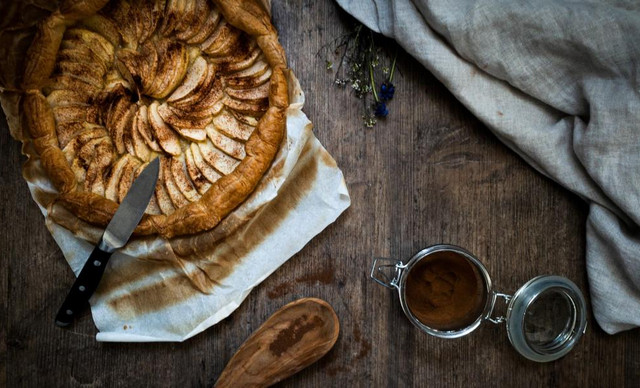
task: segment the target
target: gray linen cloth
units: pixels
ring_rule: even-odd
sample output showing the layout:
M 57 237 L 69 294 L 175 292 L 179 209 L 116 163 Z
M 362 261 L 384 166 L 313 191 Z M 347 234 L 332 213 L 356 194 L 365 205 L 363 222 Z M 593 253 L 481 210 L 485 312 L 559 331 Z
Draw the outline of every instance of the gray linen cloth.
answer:
M 394 39 L 439 79 L 460 101 L 495 133 L 497 137 L 539 171 L 588 201 L 590 205 L 586 231 L 586 259 L 593 311 L 600 326 L 610 334 L 640 326 L 640 1 L 584 1 L 541 0 L 535 1 L 494 0 L 337 0 L 341 6 L 371 29 Z

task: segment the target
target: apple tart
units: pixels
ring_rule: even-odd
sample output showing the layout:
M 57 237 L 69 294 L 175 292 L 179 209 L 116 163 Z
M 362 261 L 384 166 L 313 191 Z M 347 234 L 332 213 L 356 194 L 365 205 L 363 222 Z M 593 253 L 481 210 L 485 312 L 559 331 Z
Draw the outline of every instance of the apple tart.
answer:
M 107 224 L 135 178 L 150 161 L 157 157 L 161 159 L 161 169 L 154 196 L 136 232 L 139 236 L 158 234 L 166 238 L 197 233 L 212 229 L 250 195 L 271 164 L 283 141 L 288 97 L 285 74 L 286 60 L 267 10 L 258 0 L 133 0 L 127 1 L 65 0 L 59 9 L 41 23 L 27 54 L 23 85 L 23 124 L 45 170 L 59 193 L 54 201 L 82 220 L 101 227 Z

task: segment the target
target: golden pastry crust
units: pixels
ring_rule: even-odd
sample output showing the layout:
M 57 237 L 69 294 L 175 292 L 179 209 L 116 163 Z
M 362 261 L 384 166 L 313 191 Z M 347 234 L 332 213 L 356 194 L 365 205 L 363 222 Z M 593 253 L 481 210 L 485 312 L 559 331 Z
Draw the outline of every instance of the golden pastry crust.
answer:
M 95 0 L 65 0 L 59 9 L 42 22 L 28 52 L 23 83 L 23 123 L 46 172 L 59 192 L 55 201 L 83 221 L 100 226 L 108 223 L 131 183 L 149 161 L 157 156 L 162 158 L 161 178 L 146 214 L 136 230 L 137 235 L 158 234 L 166 238 L 195 234 L 212 229 L 250 195 L 271 164 L 284 138 L 288 100 L 288 87 L 285 75 L 286 59 L 267 11 L 258 0 L 176 0 L 135 2 Z

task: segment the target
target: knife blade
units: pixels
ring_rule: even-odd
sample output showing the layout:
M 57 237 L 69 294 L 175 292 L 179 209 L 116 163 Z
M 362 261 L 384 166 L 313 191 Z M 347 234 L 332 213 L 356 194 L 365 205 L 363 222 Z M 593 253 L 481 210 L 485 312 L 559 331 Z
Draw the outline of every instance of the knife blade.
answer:
M 72 323 L 75 316 L 82 311 L 97 288 L 106 268 L 109 259 L 114 252 L 126 244 L 142 217 L 154 192 L 159 173 L 159 158 L 155 158 L 135 180 L 107 226 L 98 244 L 91 253 L 58 312 L 55 319 L 56 325 L 63 327 Z

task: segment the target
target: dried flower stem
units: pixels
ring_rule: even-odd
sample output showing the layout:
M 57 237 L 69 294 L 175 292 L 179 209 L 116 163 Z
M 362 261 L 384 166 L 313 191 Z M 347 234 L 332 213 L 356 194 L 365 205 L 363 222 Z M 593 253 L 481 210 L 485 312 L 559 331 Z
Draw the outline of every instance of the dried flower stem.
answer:
M 375 102 L 379 102 L 379 99 L 376 90 L 374 79 L 373 71 L 373 67 L 371 63 L 369 63 L 369 72 L 371 85 L 371 89 L 374 97 Z
M 390 83 L 392 82 L 395 69 L 396 65 L 397 57 L 397 50 L 396 50 L 392 64 L 388 81 Z

